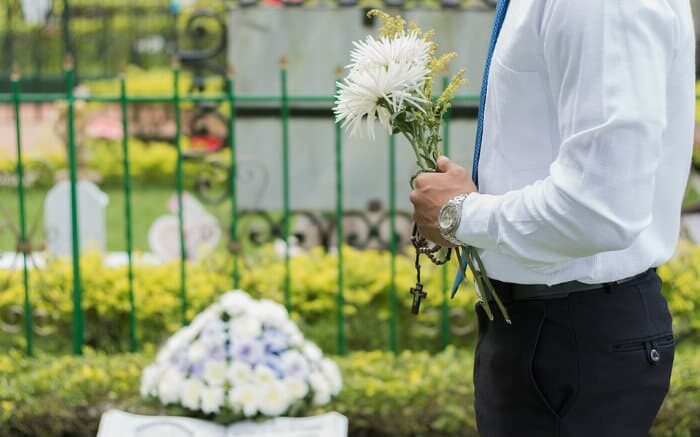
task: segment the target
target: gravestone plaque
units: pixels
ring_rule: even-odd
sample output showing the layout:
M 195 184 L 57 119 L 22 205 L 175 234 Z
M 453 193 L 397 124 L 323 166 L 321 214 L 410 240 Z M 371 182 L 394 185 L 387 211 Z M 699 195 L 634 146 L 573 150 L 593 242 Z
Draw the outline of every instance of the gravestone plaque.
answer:
M 231 425 L 227 427 L 202 420 L 183 417 L 165 416 L 147 416 L 137 415 L 116 410 L 110 410 L 103 415 L 101 421 L 97 437 L 347 437 L 348 429 L 348 421 L 346 417 L 338 413 L 333 412 L 318 416 L 299 418 L 277 418 L 262 422 L 244 422 Z
M 218 221 L 199 203 L 195 197 L 188 193 L 183 193 L 183 226 L 187 259 L 195 260 L 211 252 L 217 245 L 221 236 L 221 230 Z M 180 241 L 177 196 L 173 195 L 168 202 L 168 207 L 171 213 L 160 217 L 152 224 L 149 233 L 149 244 L 153 253 L 162 261 L 177 259 L 180 255 Z
M 108 196 L 93 183 L 88 181 L 79 181 L 76 187 L 78 202 L 78 231 L 81 251 L 104 251 L 106 246 L 106 220 L 105 211 L 108 204 Z M 71 203 L 70 196 L 70 185 L 68 181 L 60 181 L 48 193 L 44 202 L 45 225 L 47 238 L 47 246 L 50 254 L 61 256 L 71 255 L 72 251 Z

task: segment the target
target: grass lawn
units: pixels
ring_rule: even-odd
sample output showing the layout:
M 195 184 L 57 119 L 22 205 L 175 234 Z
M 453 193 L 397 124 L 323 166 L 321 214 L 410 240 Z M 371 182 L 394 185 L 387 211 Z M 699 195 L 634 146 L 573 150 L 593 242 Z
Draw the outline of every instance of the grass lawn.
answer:
M 174 189 L 164 188 L 137 188 L 132 191 L 132 220 L 134 249 L 141 251 L 148 251 L 148 230 L 155 219 L 164 214 L 169 214 L 167 204 L 169 197 L 175 193 Z M 121 189 L 108 189 L 109 202 L 106 215 L 107 237 L 107 250 L 112 251 L 123 251 L 126 247 L 125 231 L 124 194 Z M 16 238 L 12 229 L 18 227 L 18 204 L 17 193 L 15 189 L 2 188 L 0 192 L 0 252 L 13 251 L 16 246 Z M 28 231 L 34 227 L 35 231 L 32 235 L 32 241 L 36 243 L 45 241 L 43 203 L 47 190 L 41 189 L 31 189 L 26 193 L 27 217 L 27 227 Z M 206 206 L 208 210 L 218 218 L 221 223 L 227 223 L 228 203 L 216 206 Z

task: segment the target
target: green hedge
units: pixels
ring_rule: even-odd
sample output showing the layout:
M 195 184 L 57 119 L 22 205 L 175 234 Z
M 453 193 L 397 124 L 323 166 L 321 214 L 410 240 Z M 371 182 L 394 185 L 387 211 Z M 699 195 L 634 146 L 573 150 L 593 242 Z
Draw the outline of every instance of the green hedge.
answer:
M 397 356 L 387 352 L 360 352 L 338 359 L 344 379 L 344 387 L 339 397 L 331 405 L 309 412 L 313 414 L 335 410 L 348 416 L 351 428 L 350 435 L 395 436 L 409 437 L 414 436 L 476 436 L 473 411 L 472 356 L 469 350 L 449 348 L 440 354 L 405 352 Z M 165 408 L 140 399 L 138 395 L 140 369 L 149 362 L 151 355 L 128 354 L 108 356 L 89 351 L 83 358 L 45 356 L 35 359 L 24 359 L 15 354 L 0 357 L 0 436 L 94 436 L 102 412 L 109 408 L 119 408 L 142 414 L 186 414 L 179 408 Z M 677 354 L 670 394 L 657 419 L 652 435 L 662 437 L 690 437 L 700 435 L 700 352 L 688 349 Z
M 346 333 L 350 350 L 388 349 L 389 334 L 391 279 L 389 271 L 390 257 L 386 251 L 360 251 L 346 247 L 344 253 L 345 303 Z M 319 249 L 291 258 L 291 297 L 294 319 L 300 323 L 304 332 L 326 350 L 335 351 L 337 331 L 337 256 Z M 129 304 L 126 268 L 106 268 L 98 256 L 87 256 L 82 259 L 83 306 L 86 318 L 86 342 L 93 348 L 111 352 L 128 351 Z M 138 265 L 135 270 L 136 315 L 141 344 L 156 344 L 180 326 L 180 290 L 178 262 L 159 266 Z M 37 339 L 39 351 L 70 352 L 72 309 L 72 266 L 67 259 L 55 259 L 44 269 L 31 272 L 31 297 L 35 309 L 46 313 L 47 317 L 36 322 L 54 334 Z M 424 280 L 429 296 L 419 317 L 411 316 L 409 288 L 414 285 L 414 272 L 411 258 L 401 255 L 397 259 L 396 289 L 398 294 L 399 348 L 435 350 L 440 341 L 439 329 L 442 299 L 442 274 L 433 266 L 425 263 Z M 683 254 L 661 268 L 660 272 L 673 315 L 676 335 L 683 342 L 696 340 L 700 319 L 700 248 L 682 249 Z M 219 294 L 231 289 L 231 256 L 225 253 L 217 253 L 203 261 L 188 265 L 187 286 L 190 318 L 214 301 Z M 284 260 L 268 247 L 248 253 L 241 262 L 241 287 L 256 296 L 283 302 L 284 278 Z M 476 325 L 473 308 L 475 299 L 473 289 L 467 286 L 449 304 L 453 344 L 464 346 L 473 344 Z M 8 313 L 10 307 L 23 304 L 24 295 L 21 272 L 0 271 L 0 315 Z M 0 347 L 23 347 L 22 333 L 10 334 L 0 330 Z M 447 274 L 448 285 L 454 271 Z
M 389 272 L 390 258 L 389 253 L 371 250 L 360 251 L 347 247 L 344 251 L 345 316 L 348 345 L 351 350 L 363 349 L 368 350 L 389 348 L 389 333 L 391 277 Z M 326 350 L 335 351 L 337 334 L 337 256 L 319 249 L 291 258 L 291 289 L 292 315 L 308 336 Z M 129 310 L 128 287 L 126 267 L 116 268 L 105 267 L 100 257 L 92 255 L 82 258 L 81 265 L 87 345 L 97 349 L 110 352 L 127 351 Z M 157 344 L 180 327 L 179 264 L 175 262 L 159 266 L 137 265 L 134 286 L 139 337 L 142 344 Z M 71 260 L 54 258 L 44 269 L 30 272 L 32 302 L 35 310 L 48 314 L 38 324 L 53 334 L 36 338 L 38 350 L 53 352 L 69 352 L 73 306 L 71 296 L 73 282 Z M 435 349 L 439 344 L 439 330 L 442 278 L 435 266 L 425 266 L 424 279 L 429 295 L 420 318 L 416 319 L 410 312 L 411 297 L 408 292 L 415 277 L 412 261 L 409 257 L 399 256 L 397 260 L 397 282 L 400 348 Z M 190 264 L 187 271 L 188 317 L 192 317 L 216 299 L 218 295 L 232 288 L 232 264 L 230 254 L 218 253 L 201 262 Z M 241 262 L 241 288 L 258 297 L 266 297 L 281 303 L 284 299 L 284 261 L 271 248 L 266 247 L 249 253 Z M 476 326 L 473 308 L 475 299 L 472 288 L 465 287 L 450 304 L 454 327 L 459 326 L 466 334 L 452 339 L 456 344 L 467 345 L 473 343 Z M 7 313 L 10 307 L 22 304 L 24 297 L 21 271 L 0 271 L 0 315 Z M 0 346 L 22 347 L 24 343 L 22 332 L 11 334 L 0 331 Z

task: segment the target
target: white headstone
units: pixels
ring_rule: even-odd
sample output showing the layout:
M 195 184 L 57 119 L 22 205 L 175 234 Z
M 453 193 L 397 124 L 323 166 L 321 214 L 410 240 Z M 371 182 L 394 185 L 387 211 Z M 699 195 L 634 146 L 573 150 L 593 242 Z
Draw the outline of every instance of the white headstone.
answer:
M 76 186 L 78 203 L 78 230 L 81 252 L 90 251 L 105 251 L 106 243 L 106 218 L 105 213 L 108 202 L 108 196 L 93 183 L 88 181 L 79 181 Z M 68 181 L 60 181 L 48 193 L 44 202 L 45 223 L 48 249 L 51 254 L 60 256 L 72 254 L 72 237 L 71 214 L 70 185 Z
M 254 437 L 347 437 L 348 431 L 348 421 L 346 417 L 338 413 L 333 412 L 318 416 L 298 418 L 278 418 L 262 422 L 242 422 L 226 427 L 202 420 L 182 417 L 166 416 L 146 416 L 127 413 L 117 410 L 110 410 L 103 415 L 101 421 L 97 437 Z
M 216 218 L 212 215 L 190 193 L 183 193 L 183 227 L 186 253 L 189 260 L 196 260 L 209 253 L 216 247 L 221 236 L 220 226 Z M 177 196 L 172 196 L 168 202 L 168 207 L 172 213 L 158 218 L 151 226 L 149 230 L 149 244 L 153 253 L 161 260 L 166 261 L 180 258 L 180 240 Z

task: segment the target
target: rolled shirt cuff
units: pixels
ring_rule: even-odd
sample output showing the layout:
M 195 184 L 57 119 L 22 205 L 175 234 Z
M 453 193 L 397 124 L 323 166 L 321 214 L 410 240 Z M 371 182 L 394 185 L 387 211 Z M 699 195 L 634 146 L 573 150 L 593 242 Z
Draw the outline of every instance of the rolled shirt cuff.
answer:
M 462 214 L 460 224 L 455 234 L 457 239 L 467 245 L 482 249 L 494 249 L 497 245 L 497 233 L 491 224 L 494 213 L 499 206 L 502 200 L 502 196 L 498 196 L 478 193 L 472 193 L 464 201 L 462 205 Z

